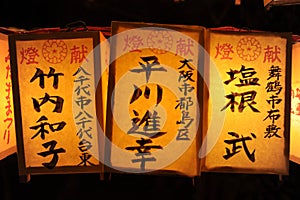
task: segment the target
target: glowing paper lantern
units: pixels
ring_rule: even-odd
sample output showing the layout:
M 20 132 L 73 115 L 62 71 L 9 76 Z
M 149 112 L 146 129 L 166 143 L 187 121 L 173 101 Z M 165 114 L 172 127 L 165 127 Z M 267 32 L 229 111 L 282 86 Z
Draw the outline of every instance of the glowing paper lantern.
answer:
M 109 87 L 108 100 L 107 134 L 111 141 L 110 145 L 109 166 L 114 169 L 125 172 L 140 173 L 150 172 L 159 173 L 174 173 L 189 176 L 199 176 L 199 160 L 197 156 L 199 137 L 198 131 L 202 129 L 200 124 L 201 118 L 199 108 L 202 104 L 202 80 L 199 72 L 203 72 L 203 65 L 202 52 L 198 44 L 204 45 L 204 27 L 199 27 L 138 23 L 112 22 L 111 54 L 112 64 L 109 71 Z
M 223 171 L 253 173 L 269 173 L 288 174 L 290 97 L 290 55 L 291 47 L 290 42 L 291 38 L 290 34 L 234 32 L 211 31 L 209 35 L 210 38 L 208 47 L 211 58 L 210 69 L 211 67 L 210 84 L 210 94 L 214 93 L 210 98 L 210 112 L 211 118 L 218 116 L 218 121 L 210 121 L 210 130 L 204 139 L 204 147 L 199 155 L 204 158 L 202 169 L 204 171 Z M 218 72 L 212 72 L 214 68 Z
M 300 71 L 299 67 L 300 43 L 296 42 L 293 46 L 292 51 L 292 77 L 291 104 L 291 119 L 290 140 L 290 160 L 299 164 L 300 162 L 300 150 L 299 146 L 300 136 L 300 81 L 299 77 Z
M 10 36 L 10 49 L 12 61 L 12 69 L 14 94 L 18 99 L 15 104 L 18 153 L 20 175 L 40 173 L 100 172 L 99 151 L 102 148 L 98 144 L 99 123 L 103 125 L 102 110 L 103 97 L 101 94 L 101 87 L 96 99 L 95 94 L 98 81 L 95 74 L 100 74 L 100 52 L 94 49 L 104 37 L 100 32 L 66 32 L 62 33 L 38 34 L 23 34 Z M 99 119 L 97 118 L 96 111 L 97 110 Z
M 14 113 L 13 102 L 12 85 L 11 81 L 10 62 L 9 50 L 8 43 L 8 36 L 4 34 L 0 33 L 0 71 L 1 69 L 0 76 L 0 82 L 1 86 L 0 97 L 2 98 L 1 102 L 0 113 L 0 128 L 1 126 L 0 135 L 0 160 L 10 155 L 16 151 L 16 145 L 15 124 Z

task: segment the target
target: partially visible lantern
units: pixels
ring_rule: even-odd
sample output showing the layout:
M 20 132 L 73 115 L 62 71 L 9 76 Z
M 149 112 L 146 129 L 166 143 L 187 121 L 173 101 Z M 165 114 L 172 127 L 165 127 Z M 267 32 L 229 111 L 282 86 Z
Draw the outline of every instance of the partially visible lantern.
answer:
M 12 70 L 14 94 L 17 98 L 15 105 L 16 113 L 16 126 L 20 175 L 48 173 L 101 172 L 99 156 L 100 149 L 98 133 L 103 125 L 103 97 L 101 88 L 96 91 L 99 81 L 95 74 L 99 75 L 101 70 L 101 53 L 96 48 L 104 38 L 102 34 L 96 31 L 89 31 L 85 32 L 67 32 L 40 34 L 19 34 L 10 36 L 10 50 L 12 62 Z
M 290 145 L 290 160 L 299 164 L 300 162 L 300 150 L 299 146 L 300 136 L 300 80 L 299 76 L 300 72 L 300 61 L 299 57 L 300 53 L 300 43 L 296 42 L 293 46 L 292 51 L 292 69 L 291 100 L 291 114 Z
M 16 152 L 16 140 L 15 127 L 14 108 L 12 88 L 11 74 L 10 59 L 9 53 L 8 36 L 5 34 L 0 33 L 0 86 L 1 84 L 0 95 L 1 100 L 0 109 L 0 128 L 1 126 L 0 135 L 0 160 Z

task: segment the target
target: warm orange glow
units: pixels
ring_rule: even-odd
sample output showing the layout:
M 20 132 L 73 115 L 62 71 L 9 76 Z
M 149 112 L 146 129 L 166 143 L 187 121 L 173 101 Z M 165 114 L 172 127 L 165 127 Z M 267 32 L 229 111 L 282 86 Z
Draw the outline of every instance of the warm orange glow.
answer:
M 285 104 L 286 99 L 285 94 L 285 81 L 289 76 L 286 71 L 286 51 L 287 39 L 283 37 L 271 34 L 262 34 L 258 33 L 254 34 L 241 33 L 211 32 L 210 37 L 209 52 L 212 60 L 211 67 L 216 67 L 220 76 L 210 77 L 210 91 L 219 91 L 217 96 L 210 97 L 210 115 L 213 109 L 220 113 L 224 112 L 224 124 L 217 123 L 213 121 L 209 122 L 214 125 L 213 129 L 221 128 L 221 133 L 211 151 L 207 148 L 208 154 L 205 159 L 203 171 L 227 171 L 253 173 L 271 173 L 288 174 L 288 151 L 286 134 L 284 121 L 285 119 Z M 211 135 L 206 135 L 209 145 L 213 145 L 215 138 Z M 223 84 L 223 89 L 216 85 L 219 78 Z M 211 134 L 217 134 L 218 132 L 212 130 Z M 212 106 L 212 98 L 215 99 Z
M 199 27 L 194 29 L 186 27 L 166 26 L 155 24 L 150 25 L 158 29 L 147 30 L 136 29 L 140 27 L 151 26 L 143 23 L 118 23 L 116 22 L 112 24 L 113 34 L 118 34 L 116 46 L 111 47 L 111 50 L 116 50 L 116 54 L 121 56 L 116 59 L 113 67 L 115 80 L 110 86 L 114 88 L 112 124 L 108 124 L 107 130 L 111 136 L 111 141 L 116 147 L 111 148 L 111 154 L 110 158 L 113 167 L 119 167 L 126 171 L 133 170 L 138 171 L 161 170 L 193 176 L 199 175 L 199 165 L 197 157 L 197 125 L 196 121 L 200 120 L 197 115 L 197 96 L 198 84 L 197 69 L 193 63 L 201 62 L 198 58 L 197 43 L 203 36 L 203 29 Z M 189 63 L 192 81 L 183 82 L 179 71 L 186 70 L 188 66 L 184 66 L 184 59 L 190 59 L 194 61 Z M 139 144 L 142 140 L 150 142 L 144 146 L 151 146 L 147 154 L 143 158 L 138 152 Z M 191 38 L 196 41 L 190 49 L 176 49 L 176 45 L 182 43 L 189 44 Z M 179 89 L 184 83 L 189 84 L 186 98 L 184 95 L 184 91 Z M 183 125 L 179 121 L 185 122 L 188 128 L 183 133 Z M 144 69 L 152 65 L 149 75 Z M 169 28 L 171 29 L 159 30 L 158 27 Z M 180 104 L 180 99 L 187 99 Z M 177 33 L 171 30 L 179 30 Z M 184 119 L 183 116 L 190 119 Z M 142 147 L 141 151 L 145 153 Z M 182 114 L 184 112 L 189 115 Z
M 1 100 L 0 109 L 0 125 L 1 128 L 0 133 L 0 160 L 13 153 L 16 152 L 16 142 L 15 123 L 13 103 L 12 85 L 11 81 L 10 64 L 9 54 L 8 39 L 7 35 L 0 34 L 0 67 L 1 65 L 0 72 L 0 86 L 1 84 L 0 95 Z
M 13 58 L 16 60 L 14 68 L 18 73 L 18 87 L 20 95 L 19 103 L 21 110 L 21 116 L 22 138 L 18 143 L 19 147 L 18 151 L 26 169 L 30 169 L 34 173 L 34 169 L 41 168 L 39 172 L 51 173 L 51 170 L 60 171 L 60 167 L 93 167 L 94 171 L 100 170 L 95 168 L 99 165 L 98 132 L 97 126 L 98 120 L 96 114 L 96 110 L 95 85 L 95 74 L 100 72 L 100 66 L 95 66 L 95 59 L 99 59 L 102 55 L 94 55 L 94 39 L 100 37 L 103 41 L 105 38 L 101 34 L 97 33 L 81 35 L 78 33 L 67 33 L 63 36 L 61 35 L 54 39 L 48 39 L 43 35 L 30 35 L 12 36 L 11 40 L 14 42 L 15 48 Z M 24 149 L 22 149 L 20 144 L 23 144 Z
M 300 50 L 300 43 L 295 43 L 297 44 L 293 44 L 292 57 L 292 82 L 291 103 L 291 120 L 290 141 L 290 158 L 293 162 L 300 163 L 300 150 L 299 146 L 300 136 L 300 77 L 299 79 L 300 70 L 299 66 L 300 64 L 299 60 Z

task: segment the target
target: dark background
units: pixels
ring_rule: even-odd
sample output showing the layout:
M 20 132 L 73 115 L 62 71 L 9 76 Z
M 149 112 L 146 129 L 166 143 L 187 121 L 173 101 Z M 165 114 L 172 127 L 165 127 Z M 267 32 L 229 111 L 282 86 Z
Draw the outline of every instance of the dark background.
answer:
M 188 24 L 201 25 L 207 27 L 232 26 L 239 28 L 257 29 L 261 30 L 282 32 L 287 31 L 300 34 L 299 18 L 300 14 L 300 6 L 296 5 L 290 6 L 275 6 L 268 10 L 264 9 L 263 0 L 241 0 L 241 5 L 237 6 L 234 4 L 234 0 L 185 0 L 175 3 L 176 0 L 50 0 L 25 0 L 21 1 L 17 0 L 1 0 L 0 7 L 0 26 L 23 28 L 29 30 L 38 28 L 53 27 L 65 27 L 66 24 L 79 20 L 83 20 L 90 26 L 110 26 L 112 20 L 129 21 L 138 21 L 158 23 L 181 24 Z
M 0 162 L 0 200 L 23 199 L 37 199 L 41 200 L 50 199 L 54 200 L 101 199 L 137 199 L 141 200 L 148 199 L 185 199 L 300 199 L 300 166 L 290 161 L 290 171 L 289 176 L 283 176 L 280 181 L 279 175 L 266 175 L 215 173 L 202 173 L 201 176 L 193 179 L 185 177 L 124 174 L 112 174 L 111 180 L 101 181 L 99 174 L 72 174 L 50 175 L 33 175 L 29 183 L 19 183 L 17 155 L 13 154 Z M 54 0 L 50 1 L 36 0 L 0 0 L 0 27 L 14 27 L 29 30 L 40 28 L 59 27 L 64 28 L 67 24 L 81 19 L 89 26 L 110 26 L 111 20 L 128 21 L 138 21 L 158 23 L 197 25 L 208 27 L 233 26 L 237 28 L 269 31 L 276 32 L 289 32 L 300 35 L 300 6 L 279 6 L 266 10 L 263 5 L 263 0 L 241 0 L 242 5 L 236 6 L 233 0 L 187 0 L 176 3 L 172 0 Z

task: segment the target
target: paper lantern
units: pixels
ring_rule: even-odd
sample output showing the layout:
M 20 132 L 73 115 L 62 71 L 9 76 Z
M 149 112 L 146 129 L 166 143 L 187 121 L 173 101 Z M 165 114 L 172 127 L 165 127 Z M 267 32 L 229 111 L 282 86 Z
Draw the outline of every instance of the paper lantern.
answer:
M 0 120 L 1 126 L 0 124 L 1 129 L 0 136 L 0 160 L 16 152 L 16 144 L 15 125 L 13 95 L 12 90 L 11 73 L 10 60 L 8 42 L 8 36 L 4 34 L 0 33 L 0 64 L 1 68 L 0 77 L 0 82 L 1 86 L 0 97 L 2 98 L 1 102 L 0 111 Z
M 299 164 L 300 162 L 300 150 L 299 146 L 300 136 L 300 81 L 299 77 L 300 71 L 299 67 L 300 61 L 299 63 L 300 47 L 300 43 L 296 42 L 293 46 L 292 51 L 292 75 L 291 102 L 291 119 L 290 140 L 290 160 Z
M 100 74 L 100 52 L 94 49 L 104 37 L 101 33 L 90 31 L 86 32 L 66 32 L 42 34 L 22 34 L 9 36 L 12 62 L 12 70 L 14 94 L 17 99 L 15 106 L 18 155 L 20 175 L 43 173 L 65 173 L 88 172 L 100 172 L 99 152 L 101 148 L 98 140 L 99 124 L 103 124 L 102 111 L 103 96 L 100 87 L 100 93 L 96 93 L 97 82 L 95 74 Z
M 202 171 L 222 171 L 250 173 L 265 173 L 288 174 L 289 138 L 290 100 L 290 57 L 291 47 L 290 42 L 291 38 L 291 34 L 283 34 L 256 32 L 233 32 L 211 31 L 209 34 L 209 53 L 211 57 L 210 92 L 211 94 L 214 90 L 214 95 L 210 97 L 210 112 L 211 118 L 219 116 L 219 121 L 209 121 L 211 130 L 205 135 L 203 148 L 200 154 L 203 158 Z M 216 69 L 217 73 L 211 70 Z
M 188 176 L 199 176 L 199 160 L 197 154 L 199 146 L 199 132 L 201 128 L 201 117 L 199 109 L 202 105 L 203 82 L 200 74 L 203 70 L 202 52 L 198 44 L 204 44 L 204 28 L 196 26 L 183 26 L 140 23 L 112 22 L 111 63 L 109 74 L 109 88 L 107 113 L 107 135 L 110 139 L 110 154 L 107 159 L 110 163 L 109 168 L 124 172 L 139 173 L 163 173 L 180 174 Z

